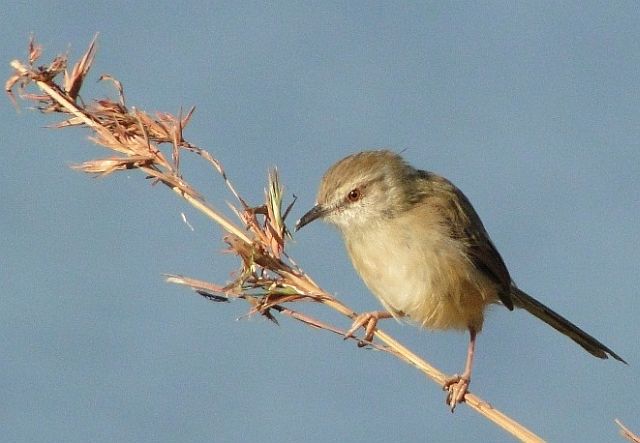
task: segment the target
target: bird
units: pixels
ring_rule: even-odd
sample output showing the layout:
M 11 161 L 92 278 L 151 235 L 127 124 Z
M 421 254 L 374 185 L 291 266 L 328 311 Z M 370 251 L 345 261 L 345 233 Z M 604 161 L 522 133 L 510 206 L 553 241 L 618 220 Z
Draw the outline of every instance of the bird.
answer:
M 482 331 L 486 308 L 497 303 L 512 311 L 515 307 L 524 309 L 574 341 L 592 355 L 602 359 L 613 358 L 626 364 L 625 360 L 598 340 L 518 287 L 470 201 L 452 182 L 435 173 L 414 168 L 399 154 L 387 149 L 363 151 L 347 156 L 330 167 L 321 180 L 315 205 L 298 220 L 295 227 L 296 231 L 315 220 L 321 219 L 337 227 L 341 234 L 353 266 L 365 284 L 381 303 L 384 309 L 360 314 L 344 336 L 349 337 L 360 327 L 365 327 L 365 334 L 360 346 L 372 341 L 378 321 L 384 318 L 406 319 L 427 330 L 468 330 L 469 339 L 464 370 L 446 380 L 443 387 L 447 394 L 446 401 L 452 411 L 463 401 L 470 385 L 477 335 Z

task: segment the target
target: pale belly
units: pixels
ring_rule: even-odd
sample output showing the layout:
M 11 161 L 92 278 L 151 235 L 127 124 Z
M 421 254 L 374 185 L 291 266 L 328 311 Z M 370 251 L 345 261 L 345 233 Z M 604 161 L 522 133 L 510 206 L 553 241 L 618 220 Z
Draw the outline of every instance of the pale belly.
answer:
M 366 236 L 350 236 L 346 244 L 354 266 L 366 284 L 387 310 L 397 317 L 405 316 L 423 327 L 434 329 L 467 329 L 472 326 L 478 333 L 482 327 L 485 307 L 497 301 L 496 286 L 483 274 L 477 270 L 452 239 L 435 229 L 422 233 L 419 240 L 400 224 L 396 223 L 400 228 L 391 235 L 382 235 L 371 228 Z M 382 232 L 390 233 L 386 228 Z

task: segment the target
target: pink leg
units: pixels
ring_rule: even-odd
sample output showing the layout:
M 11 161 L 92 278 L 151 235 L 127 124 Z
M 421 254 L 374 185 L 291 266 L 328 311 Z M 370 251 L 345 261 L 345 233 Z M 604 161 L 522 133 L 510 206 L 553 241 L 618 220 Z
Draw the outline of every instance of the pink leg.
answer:
M 468 389 L 470 382 L 473 364 L 474 352 L 475 352 L 476 332 L 474 328 L 469 328 L 470 338 L 467 351 L 467 356 L 465 365 L 465 369 L 462 375 L 456 375 L 445 381 L 443 389 L 448 391 L 446 402 L 450 407 L 452 412 L 453 412 L 457 404 L 463 401 Z

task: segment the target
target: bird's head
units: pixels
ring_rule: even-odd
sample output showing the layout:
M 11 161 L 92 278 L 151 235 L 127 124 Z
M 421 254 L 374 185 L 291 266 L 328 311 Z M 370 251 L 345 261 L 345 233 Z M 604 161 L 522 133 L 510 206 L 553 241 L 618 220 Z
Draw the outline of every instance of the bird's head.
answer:
M 317 219 L 322 219 L 337 226 L 342 232 L 381 220 L 391 218 L 408 206 L 407 189 L 416 171 L 397 154 L 388 150 L 376 150 L 356 153 L 341 160 L 328 169 L 322 179 L 318 192 L 315 206 L 300 218 L 296 224 L 296 230 Z

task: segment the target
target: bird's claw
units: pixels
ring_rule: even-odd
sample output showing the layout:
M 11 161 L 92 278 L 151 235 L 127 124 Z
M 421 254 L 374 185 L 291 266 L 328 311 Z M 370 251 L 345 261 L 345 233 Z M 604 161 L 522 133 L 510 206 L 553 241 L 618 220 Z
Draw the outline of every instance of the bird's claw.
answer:
M 464 401 L 464 398 L 468 390 L 470 382 L 470 377 L 465 375 L 461 376 L 457 374 L 446 380 L 443 385 L 443 390 L 447 391 L 446 403 L 450 408 L 452 413 L 454 412 L 456 405 Z
M 358 340 L 358 346 L 363 347 L 370 343 L 373 339 L 378 321 L 381 317 L 381 313 L 376 311 L 372 312 L 366 312 L 358 315 L 355 319 L 351 327 L 344 335 L 344 339 L 355 338 L 354 332 L 361 327 L 365 327 L 365 333 L 362 339 Z

